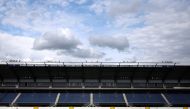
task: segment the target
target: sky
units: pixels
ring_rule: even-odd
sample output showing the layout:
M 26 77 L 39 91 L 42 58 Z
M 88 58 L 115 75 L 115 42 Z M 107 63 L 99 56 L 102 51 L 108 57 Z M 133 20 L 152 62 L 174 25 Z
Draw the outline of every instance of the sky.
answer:
M 127 61 L 146 62 L 169 61 L 185 63 L 190 63 L 190 0 L 0 0 L 0 60 L 10 60 L 33 61 Z

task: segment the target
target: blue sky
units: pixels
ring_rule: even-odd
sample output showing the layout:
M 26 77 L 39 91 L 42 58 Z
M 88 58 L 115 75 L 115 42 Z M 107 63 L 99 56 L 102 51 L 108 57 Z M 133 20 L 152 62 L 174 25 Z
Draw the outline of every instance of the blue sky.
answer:
M 112 0 L 0 0 L 0 59 L 3 60 L 17 59 L 25 61 L 98 61 L 167 61 L 181 62 L 183 63 L 190 62 L 190 6 L 190 0 Z

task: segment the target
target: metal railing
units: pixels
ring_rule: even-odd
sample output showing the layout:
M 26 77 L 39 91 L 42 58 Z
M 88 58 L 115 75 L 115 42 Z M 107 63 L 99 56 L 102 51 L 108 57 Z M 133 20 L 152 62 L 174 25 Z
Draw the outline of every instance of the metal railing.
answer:
M 98 61 L 94 62 L 89 61 L 88 63 L 88 61 L 84 62 L 60 62 L 62 61 L 54 62 L 49 62 L 51 61 L 43 62 L 32 62 L 16 61 L 0 61 L 0 65 L 11 65 L 28 66 L 119 66 L 121 67 L 126 66 L 130 66 L 147 67 L 152 67 L 156 65 L 157 66 L 168 66 L 181 65 L 180 63 L 176 63 L 168 61 L 160 62 L 131 62 L 127 61 L 117 62 L 102 62 Z

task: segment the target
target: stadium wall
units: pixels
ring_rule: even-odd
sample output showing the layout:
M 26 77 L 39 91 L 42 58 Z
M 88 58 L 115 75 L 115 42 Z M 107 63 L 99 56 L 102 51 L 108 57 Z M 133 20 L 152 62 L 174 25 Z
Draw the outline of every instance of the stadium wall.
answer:
M 190 107 L 0 107 L 0 109 L 190 109 Z

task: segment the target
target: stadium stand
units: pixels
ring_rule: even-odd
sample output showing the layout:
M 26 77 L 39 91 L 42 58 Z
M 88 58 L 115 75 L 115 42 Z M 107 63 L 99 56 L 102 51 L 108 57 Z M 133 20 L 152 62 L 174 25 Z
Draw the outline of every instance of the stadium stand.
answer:
M 147 106 L 156 107 L 171 107 L 175 106 L 180 107 L 190 106 L 190 65 L 178 65 L 174 63 L 117 63 L 119 64 L 111 63 L 95 63 L 97 65 L 93 65 L 94 63 L 77 63 L 72 62 L 68 64 L 66 63 L 11 63 L 5 62 L 0 64 L 0 106 L 55 106 L 101 106 L 105 107 L 114 106 L 121 107 L 130 106 L 134 107 L 138 106 L 143 107 Z
M 95 104 L 96 105 L 100 105 L 109 106 L 113 104 L 118 105 L 124 105 L 125 103 L 122 93 L 106 93 L 100 92 L 102 93 L 94 93 L 94 98 L 93 96 L 94 100 L 93 100 Z
M 26 93 L 21 93 L 21 94 L 17 100 L 16 99 L 16 104 L 19 105 L 27 105 L 25 106 L 30 105 L 43 105 L 50 106 L 54 105 L 57 94 L 58 93 L 28 93 L 24 92 Z
M 167 104 L 163 97 L 162 98 L 161 93 L 150 93 L 142 92 L 140 93 L 127 93 L 126 95 L 128 99 L 129 104 L 132 106 L 132 105 L 141 106 L 146 106 L 144 105 L 151 106 L 163 106 Z
M 0 105 L 10 105 L 14 99 L 16 97 L 17 93 L 0 93 Z
M 61 93 L 60 96 L 59 100 L 58 105 L 88 105 L 90 102 L 90 94 L 88 93 Z
M 190 93 L 182 92 L 184 93 L 178 92 L 173 92 L 169 93 L 165 93 L 165 95 L 169 101 L 173 106 L 178 106 L 189 105 L 190 103 Z

